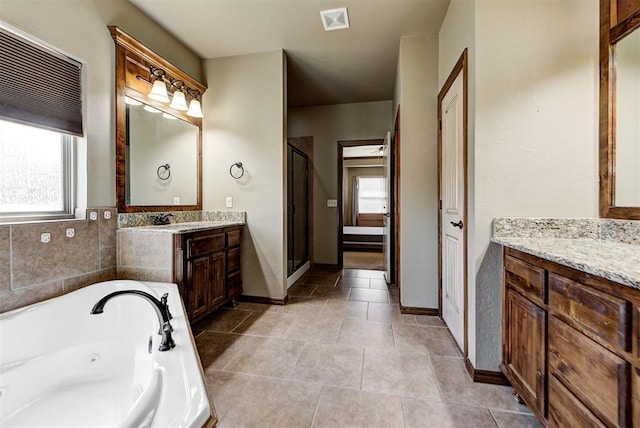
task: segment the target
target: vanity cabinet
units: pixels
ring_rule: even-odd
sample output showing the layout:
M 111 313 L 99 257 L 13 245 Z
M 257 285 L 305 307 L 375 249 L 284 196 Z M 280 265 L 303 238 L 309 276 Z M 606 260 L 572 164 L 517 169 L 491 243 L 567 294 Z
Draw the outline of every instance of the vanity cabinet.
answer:
M 242 292 L 241 259 L 241 239 L 242 227 L 238 226 L 178 234 L 174 238 L 174 280 L 178 284 L 186 306 L 188 316 L 192 323 L 204 317 L 222 305 L 238 297 Z
M 625 427 L 640 426 L 640 290 L 526 254 L 510 248 L 505 248 L 504 262 L 503 362 L 501 369 L 512 384 L 516 393 L 526 402 L 541 422 L 550 427 Z

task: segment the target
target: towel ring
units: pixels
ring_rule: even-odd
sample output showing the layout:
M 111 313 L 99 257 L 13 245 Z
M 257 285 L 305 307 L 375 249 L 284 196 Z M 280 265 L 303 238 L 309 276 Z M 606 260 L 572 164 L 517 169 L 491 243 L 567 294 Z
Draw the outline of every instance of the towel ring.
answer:
M 169 179 L 171 174 L 170 168 L 170 164 L 168 162 L 167 164 L 161 165 L 157 168 L 157 175 L 159 179 L 164 181 Z
M 243 176 L 245 172 L 242 162 L 237 162 L 233 164 L 232 164 L 229 170 L 230 175 L 235 179 L 239 179 Z M 238 168 L 240 171 L 239 175 L 234 175 L 233 171 L 234 167 Z

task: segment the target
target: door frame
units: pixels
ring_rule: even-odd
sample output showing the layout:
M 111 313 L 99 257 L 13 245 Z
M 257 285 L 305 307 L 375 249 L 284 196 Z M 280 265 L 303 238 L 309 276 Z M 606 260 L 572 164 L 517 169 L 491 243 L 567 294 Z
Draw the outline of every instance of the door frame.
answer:
M 343 266 L 343 227 L 344 223 L 343 212 L 343 151 L 344 147 L 348 147 L 372 145 L 377 145 L 379 146 L 384 144 L 384 138 L 382 139 L 350 140 L 338 141 L 337 154 L 337 184 L 338 188 L 337 195 L 338 222 L 337 249 L 337 267 L 341 269 Z
M 463 165 L 464 187 L 464 210 L 463 221 L 465 226 L 463 230 L 463 237 L 464 249 L 462 266 L 463 270 L 463 304 L 464 308 L 463 325 L 463 353 L 466 361 L 468 354 L 468 271 L 467 267 L 468 259 L 468 164 L 467 156 L 468 144 L 468 53 L 466 48 L 456 63 L 437 97 L 437 131 L 437 145 L 438 167 L 437 193 L 439 210 L 438 211 L 438 306 L 439 315 L 442 319 L 442 227 L 441 187 L 442 179 L 442 102 L 445 96 L 460 73 L 462 73 L 463 87 Z

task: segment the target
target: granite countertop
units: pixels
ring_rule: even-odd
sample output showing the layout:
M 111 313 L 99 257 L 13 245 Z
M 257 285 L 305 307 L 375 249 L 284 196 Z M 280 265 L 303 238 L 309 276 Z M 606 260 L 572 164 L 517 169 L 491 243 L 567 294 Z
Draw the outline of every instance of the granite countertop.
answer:
M 492 242 L 530 254 L 563 265 L 588 273 L 596 275 L 640 290 L 640 245 L 629 244 L 601 239 L 585 238 L 527 237 L 493 236 Z
M 118 228 L 118 232 L 131 233 L 164 233 L 179 234 L 203 230 L 210 229 L 217 229 L 232 226 L 244 225 L 247 223 L 242 220 L 227 220 L 225 221 L 198 221 L 174 223 L 166 225 L 156 225 Z

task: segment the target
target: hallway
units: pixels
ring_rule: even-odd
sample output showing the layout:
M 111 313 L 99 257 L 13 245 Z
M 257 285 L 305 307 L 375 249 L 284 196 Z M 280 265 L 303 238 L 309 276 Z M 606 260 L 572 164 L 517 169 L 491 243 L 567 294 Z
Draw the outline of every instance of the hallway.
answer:
M 401 314 L 398 307 L 398 290 L 387 287 L 380 271 L 316 268 L 303 276 L 289 291 L 290 301 L 285 307 L 244 302 L 233 309 L 221 309 L 194 327 L 194 335 L 221 427 L 355 427 L 538 427 L 538 423 L 525 406 L 516 403 L 511 395 L 511 388 L 473 383 L 466 372 L 462 358 L 453 343 L 446 328 L 438 318 Z

